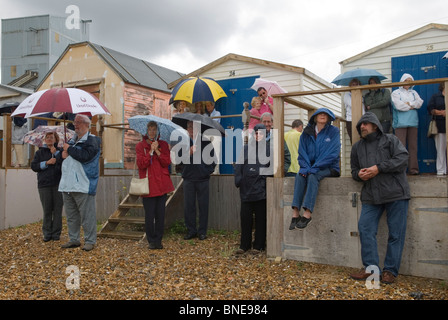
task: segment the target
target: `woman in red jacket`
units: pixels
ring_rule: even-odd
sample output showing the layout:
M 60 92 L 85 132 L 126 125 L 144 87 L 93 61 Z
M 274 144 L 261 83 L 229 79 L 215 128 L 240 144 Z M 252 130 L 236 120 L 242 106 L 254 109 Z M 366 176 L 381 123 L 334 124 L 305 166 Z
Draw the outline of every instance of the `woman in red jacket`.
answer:
M 147 135 L 143 136 L 143 140 L 136 145 L 137 165 L 139 169 L 139 175 L 141 179 L 148 175 L 150 193 L 142 197 L 145 214 L 145 224 L 146 234 L 150 249 L 162 249 L 162 239 L 164 230 L 165 210 L 165 205 L 168 193 L 175 190 L 169 174 L 169 166 L 171 162 L 168 143 L 159 139 L 158 127 L 156 122 L 152 121 L 147 124 Z

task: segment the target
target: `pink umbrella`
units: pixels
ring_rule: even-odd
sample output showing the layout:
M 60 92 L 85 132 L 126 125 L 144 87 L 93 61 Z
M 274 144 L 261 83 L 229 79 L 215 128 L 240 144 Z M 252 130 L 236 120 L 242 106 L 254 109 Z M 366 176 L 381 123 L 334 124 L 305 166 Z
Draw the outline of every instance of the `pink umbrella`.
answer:
M 83 90 L 75 88 L 53 88 L 39 91 L 31 95 L 23 101 L 11 115 L 12 116 L 22 116 L 26 118 L 40 115 L 51 112 L 60 112 L 89 115 L 90 117 L 101 114 L 110 114 L 110 113 L 106 106 L 98 99 L 93 95 Z
M 276 81 L 273 81 L 261 78 L 256 78 L 251 88 L 252 89 L 256 91 L 261 87 L 265 88 L 265 91 L 266 89 L 268 95 L 270 96 L 274 94 L 278 94 L 287 93 L 287 91 L 280 86 Z

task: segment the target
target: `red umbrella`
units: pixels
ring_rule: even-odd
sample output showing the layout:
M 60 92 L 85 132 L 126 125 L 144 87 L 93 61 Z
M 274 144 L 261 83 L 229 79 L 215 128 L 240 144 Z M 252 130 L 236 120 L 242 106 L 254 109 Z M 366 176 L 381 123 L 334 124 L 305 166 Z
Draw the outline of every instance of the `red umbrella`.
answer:
M 23 116 L 26 118 L 44 114 L 50 112 L 59 112 L 79 114 L 84 114 L 90 116 L 90 117 L 101 114 L 110 114 L 110 113 L 106 106 L 97 98 L 93 95 L 83 90 L 75 88 L 53 88 L 51 89 L 41 90 L 31 95 L 22 102 L 13 113 L 11 116 Z
M 65 113 L 82 114 L 92 117 L 101 114 L 110 114 L 110 113 L 106 106 L 97 98 L 93 95 L 83 90 L 75 88 L 55 88 L 38 91 L 31 95 L 22 102 L 10 116 L 22 116 L 26 118 L 40 115 L 51 112 L 64 112 L 64 123 L 65 121 Z

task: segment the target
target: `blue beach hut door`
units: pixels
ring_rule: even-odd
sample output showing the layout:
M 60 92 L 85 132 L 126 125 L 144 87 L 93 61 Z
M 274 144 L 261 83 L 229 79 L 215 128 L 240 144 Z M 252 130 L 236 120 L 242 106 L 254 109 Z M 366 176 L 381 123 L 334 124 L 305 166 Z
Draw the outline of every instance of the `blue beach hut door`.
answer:
M 247 102 L 250 104 L 252 97 L 257 95 L 256 91 L 250 88 L 258 76 L 253 77 L 233 78 L 217 81 L 227 95 L 227 98 L 218 100 L 216 104 L 216 109 L 221 112 L 221 115 L 241 115 L 244 108 L 242 103 Z M 222 163 L 220 166 L 220 174 L 233 174 L 234 172 L 232 164 L 227 161 L 231 158 L 234 163 L 238 158 L 242 139 L 240 136 L 236 135 L 231 142 L 223 136 L 222 143 Z M 242 117 L 221 118 L 221 125 L 226 129 L 243 129 Z M 226 143 L 230 144 L 227 149 L 227 155 L 226 152 Z M 237 143 L 236 139 L 241 139 L 240 143 Z
M 401 77 L 404 73 L 408 73 L 412 75 L 415 80 L 422 80 L 448 77 L 448 59 L 441 59 L 446 53 L 446 51 L 438 52 L 391 58 L 392 76 L 392 82 L 399 82 Z M 415 89 L 424 101 L 424 103 L 418 111 L 419 119 L 418 142 L 418 157 L 419 169 L 421 173 L 436 173 L 436 151 L 433 138 L 427 138 L 426 134 L 431 117 L 427 110 L 428 103 L 432 95 L 438 91 L 438 84 L 416 86 Z

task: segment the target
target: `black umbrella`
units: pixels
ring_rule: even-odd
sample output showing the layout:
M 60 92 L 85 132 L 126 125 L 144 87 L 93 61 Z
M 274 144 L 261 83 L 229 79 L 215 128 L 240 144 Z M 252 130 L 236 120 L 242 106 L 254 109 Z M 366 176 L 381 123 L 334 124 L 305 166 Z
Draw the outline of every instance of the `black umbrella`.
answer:
M 21 103 L 19 102 L 9 102 L 2 104 L 0 107 L 0 115 L 2 115 L 8 113 L 12 113 L 12 108 L 16 107 Z
M 174 115 L 171 121 L 185 129 L 187 129 L 187 125 L 189 121 L 197 122 L 201 122 L 201 133 L 203 133 L 209 129 L 215 129 L 223 136 L 225 135 L 225 131 L 221 124 L 207 116 L 199 114 L 188 112 L 184 112 L 186 113 L 181 113 Z

